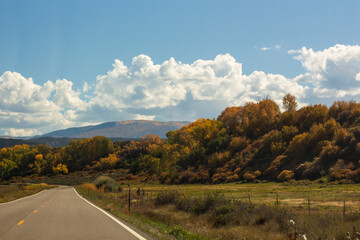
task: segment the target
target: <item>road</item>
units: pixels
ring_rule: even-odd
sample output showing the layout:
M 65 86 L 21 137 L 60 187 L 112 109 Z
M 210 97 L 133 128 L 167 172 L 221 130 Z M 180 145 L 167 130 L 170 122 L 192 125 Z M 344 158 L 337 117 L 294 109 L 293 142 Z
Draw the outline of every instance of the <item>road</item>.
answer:
M 98 208 L 79 196 L 73 187 L 59 187 L 53 189 L 45 190 L 37 194 L 8 203 L 0 204 L 0 240 L 66 240 L 74 239 L 85 240 L 97 239 L 104 240 L 110 240 L 121 239 L 126 240 L 149 239 L 149 236 L 143 237 L 144 233 L 139 234 L 137 229 L 136 232 L 118 219 Z

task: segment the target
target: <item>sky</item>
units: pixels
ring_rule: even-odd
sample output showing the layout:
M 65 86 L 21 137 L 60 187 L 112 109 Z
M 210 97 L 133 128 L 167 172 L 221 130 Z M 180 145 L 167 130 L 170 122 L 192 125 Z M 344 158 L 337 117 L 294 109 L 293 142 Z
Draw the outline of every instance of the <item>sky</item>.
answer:
M 329 106 L 336 100 L 360 100 L 360 0 L 336 1 L 266 1 L 210 1 L 131 0 L 127 1 L 13 0 L 0 0 L 0 135 L 31 136 L 65 128 L 114 121 L 141 119 L 164 121 L 193 121 L 201 117 L 216 118 L 227 106 L 236 106 L 268 97 L 280 104 L 283 96 L 288 93 L 296 96 L 300 107 L 311 104 L 325 104 Z

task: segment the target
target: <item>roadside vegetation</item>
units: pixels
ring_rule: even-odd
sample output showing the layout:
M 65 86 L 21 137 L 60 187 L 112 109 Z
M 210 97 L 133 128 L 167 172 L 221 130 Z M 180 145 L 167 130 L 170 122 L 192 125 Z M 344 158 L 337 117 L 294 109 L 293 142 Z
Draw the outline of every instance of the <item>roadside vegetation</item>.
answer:
M 213 185 L 194 184 L 173 186 L 160 184 L 151 184 L 131 183 L 131 211 L 128 210 L 128 182 L 117 183 L 122 186 L 120 191 L 108 192 L 101 188 L 97 188 L 94 183 L 87 183 L 76 187 L 80 194 L 107 210 L 149 232 L 160 239 L 300 239 L 304 235 L 309 239 L 347 239 L 347 231 L 352 235 L 355 227 L 355 232 L 360 230 L 360 186 L 356 184 L 340 184 L 336 182 L 327 182 L 293 181 L 282 183 L 233 183 Z
M 17 183 L 19 184 L 0 185 L 0 203 L 2 203 L 12 201 L 17 199 L 20 198 L 35 194 L 43 190 L 48 189 L 55 187 L 56 186 L 50 185 L 45 184 L 47 183 L 35 184 L 31 184 Z

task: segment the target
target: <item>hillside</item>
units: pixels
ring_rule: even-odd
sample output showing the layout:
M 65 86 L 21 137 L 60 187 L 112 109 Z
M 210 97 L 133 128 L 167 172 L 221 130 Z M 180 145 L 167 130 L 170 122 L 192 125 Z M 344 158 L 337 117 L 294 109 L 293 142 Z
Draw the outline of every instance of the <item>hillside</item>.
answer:
M 16 145 L 24 145 L 22 144 L 31 145 L 38 145 L 40 144 L 47 145 L 50 147 L 63 147 L 67 146 L 72 139 L 70 138 L 63 138 L 43 137 L 38 137 L 40 138 L 26 139 L 4 138 L 0 138 L 0 148 L 8 147 L 12 147 Z
M 165 138 L 167 132 L 179 129 L 186 125 L 190 122 L 162 122 L 158 121 L 136 120 L 129 120 L 131 121 L 109 122 L 103 123 L 98 125 L 81 127 L 64 129 L 48 133 L 41 136 L 42 137 L 54 137 L 58 138 L 62 137 L 71 138 L 90 138 L 96 136 L 104 136 L 110 138 L 139 138 L 144 137 L 148 134 L 158 135 L 162 138 Z
M 165 140 L 150 134 L 144 138 L 133 141 L 112 142 L 109 138 L 99 136 L 91 138 L 73 140 L 64 148 L 59 149 L 40 146 L 29 146 L 25 145 L 0 150 L 0 177 L 5 180 L 15 176 L 65 174 L 76 171 L 104 171 L 114 169 L 125 169 L 131 179 L 137 175 L 148 176 L 159 180 L 164 183 L 215 183 L 241 181 L 258 181 L 262 180 L 279 181 L 326 178 L 330 180 L 342 180 L 360 182 L 360 103 L 339 101 L 329 107 L 320 104 L 307 106 L 297 110 L 295 97 L 286 95 L 284 99 L 284 112 L 281 112 L 279 106 L 268 98 L 255 103 L 250 102 L 242 106 L 228 107 L 215 119 L 200 119 L 179 129 L 167 132 Z M 128 125 L 142 133 L 145 124 L 152 126 L 157 123 L 146 121 L 131 121 L 123 123 L 111 123 L 90 127 L 82 133 L 78 132 L 76 136 L 91 136 L 90 134 L 102 129 L 121 129 Z

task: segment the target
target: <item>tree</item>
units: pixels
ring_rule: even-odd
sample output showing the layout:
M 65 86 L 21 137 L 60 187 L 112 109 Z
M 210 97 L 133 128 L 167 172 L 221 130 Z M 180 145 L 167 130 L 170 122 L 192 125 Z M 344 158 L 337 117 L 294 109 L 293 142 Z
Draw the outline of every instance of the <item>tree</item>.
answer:
M 292 112 L 296 111 L 296 108 L 298 105 L 296 101 L 296 97 L 290 94 L 286 94 L 283 98 L 283 106 L 286 112 Z
M 7 180 L 11 178 L 14 174 L 14 172 L 17 168 L 17 167 L 16 163 L 10 160 L 6 159 L 2 159 L 0 162 L 0 179 L 4 179 Z
M 53 167 L 53 173 L 58 175 L 61 174 L 68 174 L 68 170 L 66 165 L 64 164 L 59 163 L 56 167 Z
M 223 122 L 224 126 L 229 132 L 232 135 L 236 135 L 236 130 L 239 124 L 241 119 L 241 115 L 243 108 L 244 107 L 227 107 L 226 109 L 222 111 L 218 118 L 219 121 Z

